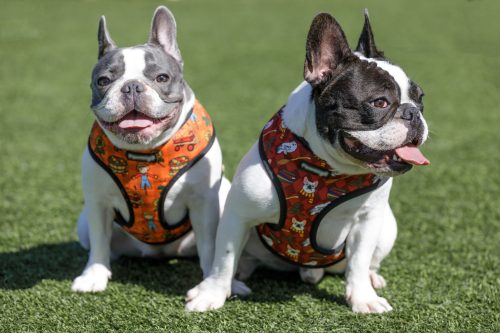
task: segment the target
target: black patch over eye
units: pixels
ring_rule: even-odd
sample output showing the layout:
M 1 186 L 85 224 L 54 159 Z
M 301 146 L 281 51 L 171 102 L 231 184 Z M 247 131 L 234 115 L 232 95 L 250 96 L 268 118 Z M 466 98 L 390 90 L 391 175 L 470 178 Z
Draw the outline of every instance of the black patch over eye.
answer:
M 108 85 L 112 82 L 111 81 L 108 77 L 102 76 L 97 79 L 97 85 L 103 87 Z
M 383 98 L 378 98 L 370 102 L 370 105 L 376 108 L 383 109 L 387 108 L 390 104 L 386 98 L 382 97 Z
M 160 83 L 168 82 L 167 81 L 171 78 L 166 74 L 161 74 L 157 76 L 155 80 Z

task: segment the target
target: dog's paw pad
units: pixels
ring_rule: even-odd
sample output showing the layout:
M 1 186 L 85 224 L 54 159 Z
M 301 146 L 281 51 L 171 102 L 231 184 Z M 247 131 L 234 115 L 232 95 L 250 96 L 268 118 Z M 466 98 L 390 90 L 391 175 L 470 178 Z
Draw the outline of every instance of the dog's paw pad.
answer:
M 373 272 L 370 272 L 370 278 L 372 286 L 377 289 L 386 287 L 386 282 L 384 278 L 380 275 L 375 272 L 371 271 Z

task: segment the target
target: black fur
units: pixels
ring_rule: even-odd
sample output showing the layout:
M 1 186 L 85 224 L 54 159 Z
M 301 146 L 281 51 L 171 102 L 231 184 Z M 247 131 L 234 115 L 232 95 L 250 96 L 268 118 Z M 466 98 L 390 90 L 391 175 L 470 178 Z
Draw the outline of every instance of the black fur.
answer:
M 380 60 L 385 60 L 383 52 L 378 50 L 375 43 L 374 37 L 369 19 L 368 11 L 365 9 L 365 20 L 362 32 L 358 41 L 358 44 L 355 51 L 360 53 L 367 58 L 372 58 Z

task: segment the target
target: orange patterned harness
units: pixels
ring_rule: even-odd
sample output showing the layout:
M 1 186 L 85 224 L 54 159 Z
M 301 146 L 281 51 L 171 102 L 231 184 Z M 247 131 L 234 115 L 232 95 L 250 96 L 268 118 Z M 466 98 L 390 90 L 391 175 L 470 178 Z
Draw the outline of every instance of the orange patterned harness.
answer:
M 257 226 L 258 233 L 264 244 L 270 251 L 289 262 L 299 265 L 310 267 L 325 267 L 335 264 L 344 258 L 345 242 L 333 250 L 318 246 L 316 238 L 318 229 L 321 221 L 327 213 L 340 204 L 355 197 L 369 192 L 381 186 L 389 178 L 381 178 L 372 174 L 356 175 L 352 176 L 340 174 L 331 168 L 326 162 L 315 155 L 302 138 L 297 136 L 285 126 L 280 110 L 267 124 L 262 131 L 259 142 L 259 150 L 262 162 L 277 191 L 280 203 L 280 219 L 278 224 L 261 224 Z
M 174 224 L 168 224 L 164 215 L 164 201 L 169 190 L 178 179 L 192 166 L 206 154 L 211 147 L 215 139 L 215 132 L 210 118 L 206 111 L 200 103 L 196 101 L 188 119 L 169 141 L 160 147 L 146 151 L 134 152 L 121 149 L 114 146 L 98 124 L 94 123 L 89 139 L 89 150 L 92 157 L 112 178 L 119 188 L 127 204 L 130 218 L 126 220 L 119 211 L 115 208 L 115 221 L 125 230 L 137 239 L 150 244 L 162 244 L 174 241 L 192 229 L 188 211 L 182 220 Z

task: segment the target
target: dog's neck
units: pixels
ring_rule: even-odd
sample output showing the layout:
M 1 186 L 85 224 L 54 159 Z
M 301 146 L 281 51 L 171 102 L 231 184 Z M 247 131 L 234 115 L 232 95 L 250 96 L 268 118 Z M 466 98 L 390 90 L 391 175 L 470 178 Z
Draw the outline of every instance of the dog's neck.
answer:
M 103 129 L 107 136 L 110 140 L 113 145 L 118 148 L 129 151 L 145 151 L 157 148 L 161 146 L 167 142 L 179 129 L 185 122 L 189 116 L 190 112 L 194 105 L 195 101 L 195 97 L 193 92 L 187 83 L 185 83 L 184 96 L 184 101 L 181 113 L 177 122 L 174 126 L 168 129 L 162 133 L 157 137 L 147 144 L 133 144 L 125 142 L 109 131 L 104 128 Z
M 352 163 L 344 156 L 337 142 L 333 145 L 326 140 L 322 139 L 317 130 L 316 121 L 316 113 L 314 101 L 312 97 L 312 86 L 304 80 L 291 94 L 283 111 L 283 119 L 287 127 L 295 134 L 303 138 L 308 143 L 310 148 L 314 154 L 328 163 L 331 168 L 345 174 L 363 174 L 368 172 L 359 166 Z

